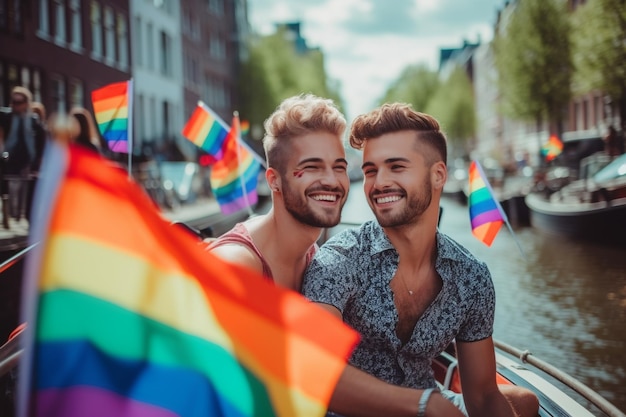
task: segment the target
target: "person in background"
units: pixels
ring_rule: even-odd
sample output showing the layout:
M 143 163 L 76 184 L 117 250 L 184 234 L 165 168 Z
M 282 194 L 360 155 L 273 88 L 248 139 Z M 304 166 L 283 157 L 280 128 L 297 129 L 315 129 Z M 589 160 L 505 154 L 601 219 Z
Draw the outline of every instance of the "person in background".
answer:
M 84 108 L 80 107 L 75 107 L 70 110 L 70 115 L 78 122 L 78 131 L 74 141 L 77 144 L 100 154 L 102 153 L 101 142 L 100 136 L 96 128 L 95 122 L 90 112 Z
M 614 126 L 610 125 L 608 128 L 607 134 L 603 137 L 605 152 L 612 158 L 621 155 L 623 152 L 623 143 L 621 138 Z
M 494 346 L 492 338 L 495 307 L 495 292 L 488 267 L 455 241 L 438 231 L 441 192 L 447 178 L 446 160 L 447 150 L 446 140 L 437 121 L 431 116 L 414 111 L 408 104 L 395 103 L 384 105 L 355 119 L 351 127 L 350 146 L 363 151 L 364 192 L 377 221 L 366 221 L 360 228 L 346 230 L 332 237 L 319 249 L 305 273 L 303 294 L 361 333 L 361 339 L 349 362 L 360 369 L 389 383 L 423 390 L 437 390 L 437 384 L 432 371 L 432 362 L 451 342 L 456 341 L 463 395 L 447 391 L 441 393 L 469 416 L 536 416 L 539 401 L 532 392 L 523 388 L 497 385 Z
M 272 208 L 267 214 L 254 217 L 237 225 L 216 240 L 210 240 L 208 249 L 225 260 L 249 267 L 284 288 L 300 291 L 304 271 L 317 249 L 316 242 L 323 228 L 338 224 L 350 185 L 347 173 L 347 163 L 342 138 L 346 125 L 345 118 L 330 100 L 307 94 L 285 99 L 265 122 L 265 135 L 263 142 L 267 160 L 266 180 L 272 193 Z M 431 392 L 394 386 L 383 382 L 353 367 L 347 366 L 340 378 L 332 396 L 329 409 L 346 416 L 439 416 L 454 417 L 462 415 L 454 405 L 437 394 L 431 396 Z
M 42 160 L 46 138 L 44 127 L 33 113 L 31 109 L 32 97 L 31 91 L 24 87 L 17 86 L 12 89 L 11 96 L 11 112 L 1 115 L 0 121 L 2 157 L 2 179 L 0 183 L 0 192 L 2 196 L 3 212 L 3 223 L 5 228 L 10 228 L 8 223 L 10 200 L 10 194 L 18 199 L 17 210 L 14 214 L 17 219 L 21 218 L 21 194 L 25 193 L 25 209 L 26 217 L 30 222 L 30 216 L 32 200 L 32 194 L 27 191 L 26 183 L 31 181 L 37 176 Z M 10 193 L 9 180 L 17 181 L 19 186 L 15 193 Z

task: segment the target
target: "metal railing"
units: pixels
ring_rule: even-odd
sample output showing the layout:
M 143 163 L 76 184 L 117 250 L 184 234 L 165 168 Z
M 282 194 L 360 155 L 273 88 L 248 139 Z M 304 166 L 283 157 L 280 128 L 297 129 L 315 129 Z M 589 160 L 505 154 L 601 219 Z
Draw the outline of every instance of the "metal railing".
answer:
M 494 341 L 495 347 L 508 354 L 518 358 L 523 362 L 531 365 L 546 374 L 562 383 L 569 388 L 589 401 L 597 408 L 610 417 L 626 417 L 624 413 L 594 390 L 572 376 L 564 372 L 534 356 L 528 350 L 522 351 L 501 341 Z

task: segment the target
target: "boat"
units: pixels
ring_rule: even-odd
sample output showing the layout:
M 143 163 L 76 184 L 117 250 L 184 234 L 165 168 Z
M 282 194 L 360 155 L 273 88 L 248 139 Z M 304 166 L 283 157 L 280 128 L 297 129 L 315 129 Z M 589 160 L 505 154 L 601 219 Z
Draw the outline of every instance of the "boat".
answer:
M 626 222 L 626 153 L 612 160 L 607 155 L 601 152 L 585 158 L 581 161 L 578 178 L 565 184 L 554 192 L 536 191 L 528 194 L 525 201 L 530 211 L 530 224 L 535 228 L 568 238 L 574 238 L 604 244 L 626 246 L 626 235 L 622 227 Z
M 539 417 L 588 417 L 597 416 L 594 410 L 610 417 L 626 417 L 626 415 L 598 393 L 571 376 L 553 367 L 537 358 L 528 351 L 521 351 L 496 340 L 495 344 L 497 367 L 497 379 L 499 383 L 516 385 L 526 387 L 537 394 L 540 404 Z M 0 346 L 0 383 L 3 387 L 3 391 L 0 395 L 0 411 L 2 416 L 10 417 L 15 414 L 14 404 L 17 381 L 17 369 L 24 351 L 22 342 L 24 323 L 16 326 L 6 342 Z M 461 393 L 454 343 L 433 362 L 433 370 L 441 388 L 450 389 Z M 0 264 L 0 277 L 10 269 L 22 267 L 24 258 L 36 245 L 36 243 L 22 250 L 7 260 Z M 200 240 L 206 237 L 205 233 L 183 223 L 175 222 L 172 227 L 185 227 Z M 352 227 L 356 224 L 343 224 L 344 227 Z
M 523 351 L 500 341 L 494 341 L 497 370 L 497 384 L 510 384 L 527 388 L 534 392 L 538 397 L 540 406 L 538 417 L 593 417 L 599 415 L 605 415 L 611 417 L 622 417 L 626 415 L 599 394 L 570 375 L 565 373 L 536 357 L 528 350 Z M 447 389 L 457 392 L 462 393 L 454 342 L 433 362 L 433 370 L 440 388 Z

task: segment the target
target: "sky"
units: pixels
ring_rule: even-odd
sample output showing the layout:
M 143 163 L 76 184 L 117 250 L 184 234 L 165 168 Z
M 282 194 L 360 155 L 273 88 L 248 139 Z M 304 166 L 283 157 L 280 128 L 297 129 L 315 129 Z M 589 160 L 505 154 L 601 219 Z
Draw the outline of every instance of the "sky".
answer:
M 309 47 L 318 47 L 324 52 L 327 76 L 338 81 L 348 120 L 373 109 L 388 87 L 408 65 L 424 63 L 434 70 L 438 69 L 440 48 L 460 48 L 464 41 L 485 43 L 491 41 L 498 10 L 503 8 L 505 0 L 248 0 L 248 16 L 253 31 L 263 35 L 275 32 L 275 24 L 296 21 L 302 21 L 301 32 Z

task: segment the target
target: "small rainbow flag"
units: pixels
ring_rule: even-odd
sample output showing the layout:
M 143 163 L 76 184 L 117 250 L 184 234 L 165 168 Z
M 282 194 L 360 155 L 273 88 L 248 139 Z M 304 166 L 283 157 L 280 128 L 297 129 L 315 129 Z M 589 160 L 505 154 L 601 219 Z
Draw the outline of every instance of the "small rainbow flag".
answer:
M 194 111 L 181 132 L 183 136 L 205 151 L 216 160 L 222 159 L 222 150 L 224 142 L 228 133 L 228 127 L 224 121 L 203 102 L 199 101 Z
M 232 126 L 224 142 L 222 158 L 212 166 L 210 178 L 211 187 L 223 214 L 230 214 L 246 208 L 250 210 L 253 205 L 258 202 L 257 188 L 258 174 L 260 169 L 260 165 L 251 152 L 240 143 L 240 131 L 239 118 L 236 114 L 233 118 Z
M 551 161 L 557 157 L 561 153 L 563 149 L 563 143 L 558 139 L 556 135 L 551 135 L 548 141 L 542 147 L 541 152 L 542 156 L 544 156 L 547 161 Z
M 192 235 L 165 220 L 139 185 L 129 179 L 123 170 L 78 147 L 67 147 L 53 141 L 47 149 L 42 183 L 38 185 L 36 201 L 44 206 L 33 224 L 31 239 L 41 241 L 26 266 L 23 319 L 28 322 L 25 351 L 20 368 L 18 416 L 74 417 L 85 416 L 148 417 L 189 417 L 204 416 L 249 417 L 323 416 L 335 385 L 358 338 L 355 332 L 294 292 L 281 289 L 250 270 L 223 261 L 204 250 Z
M 468 201 L 472 231 L 475 237 L 490 247 L 506 218 L 499 203 L 495 198 L 492 190 L 480 165 L 477 161 L 472 161 L 469 170 L 469 196 Z
M 241 123 L 241 132 L 242 136 L 244 136 L 248 134 L 250 129 L 250 125 L 249 121 L 245 120 L 242 120 Z
M 111 84 L 93 91 L 91 95 L 95 116 L 99 131 L 108 144 L 109 149 L 115 152 L 129 153 L 129 149 L 132 149 L 132 130 L 130 125 L 132 106 L 132 81 L 126 81 Z

